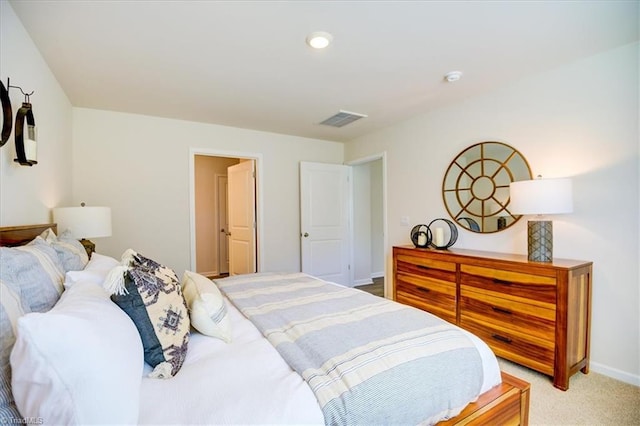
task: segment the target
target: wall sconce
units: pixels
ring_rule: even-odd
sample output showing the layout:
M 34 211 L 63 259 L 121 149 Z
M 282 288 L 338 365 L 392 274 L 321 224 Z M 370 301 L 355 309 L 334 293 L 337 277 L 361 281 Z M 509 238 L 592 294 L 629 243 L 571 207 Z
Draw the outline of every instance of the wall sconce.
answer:
M 572 182 L 569 178 L 555 179 L 543 179 L 539 176 L 534 180 L 517 181 L 510 184 L 510 200 L 509 209 L 512 214 L 535 215 L 543 215 L 569 213 L 573 212 Z M 529 220 L 528 225 L 528 261 L 553 262 L 553 237 L 551 220 Z
M 17 111 L 15 126 L 15 144 L 17 157 L 14 161 L 26 166 L 31 166 L 37 163 L 37 133 L 31 104 L 28 101 L 30 95 L 25 95 L 27 101 L 22 103 L 22 107 Z M 26 133 L 24 126 L 25 118 L 27 122 Z
M 35 92 L 25 93 L 21 87 L 10 85 L 10 80 L 8 79 L 7 89 L 2 83 L 0 94 L 2 99 L 3 119 L 1 146 L 7 142 L 11 133 L 12 127 L 12 110 L 8 90 L 12 88 L 18 88 L 24 96 L 25 99 L 16 115 L 15 126 L 15 145 L 17 158 L 14 161 L 26 166 L 31 166 L 37 163 L 37 133 L 30 97 Z M 26 130 L 25 127 L 25 119 L 26 121 Z
M 0 143 L 0 147 L 4 146 L 5 143 L 9 140 L 12 129 L 12 108 L 7 88 L 6 89 L 4 85 L 0 80 L 0 96 L 2 107 L 3 116 L 3 120 Z
M 53 208 L 53 221 L 57 223 L 59 232 L 63 232 L 69 229 L 76 238 L 81 238 L 80 243 L 84 246 L 90 258 L 95 249 L 95 243 L 85 238 L 92 238 L 107 237 L 112 235 L 111 216 L 111 209 L 108 207 L 86 207 L 85 203 L 81 203 L 81 207 L 75 207 Z

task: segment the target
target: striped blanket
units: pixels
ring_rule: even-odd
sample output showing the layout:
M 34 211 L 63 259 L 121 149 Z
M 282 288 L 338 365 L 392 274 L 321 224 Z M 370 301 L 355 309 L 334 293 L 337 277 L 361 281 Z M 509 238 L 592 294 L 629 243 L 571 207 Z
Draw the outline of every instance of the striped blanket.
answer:
M 431 424 L 456 415 L 479 395 L 483 377 L 480 355 L 466 335 L 452 325 L 424 312 L 358 290 L 335 285 L 301 273 L 285 274 L 261 273 L 229 277 L 215 282 L 229 299 L 264 335 L 293 369 L 307 382 L 317 397 L 327 425 L 384 424 Z

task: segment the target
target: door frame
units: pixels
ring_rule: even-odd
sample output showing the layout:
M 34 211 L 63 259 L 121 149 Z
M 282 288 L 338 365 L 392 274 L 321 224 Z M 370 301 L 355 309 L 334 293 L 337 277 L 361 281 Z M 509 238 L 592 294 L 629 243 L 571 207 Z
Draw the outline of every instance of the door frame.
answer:
M 383 152 L 364 157 L 359 158 L 343 163 L 348 166 L 355 166 L 379 160 L 382 160 L 382 198 L 383 210 L 382 214 L 383 230 L 384 281 L 384 295 L 386 298 L 393 299 L 393 285 L 390 272 L 392 270 L 390 253 L 388 241 L 388 227 L 387 214 L 388 210 L 387 201 L 387 154 L 385 150 Z M 352 225 L 350 230 L 351 248 L 351 265 L 354 265 L 355 260 L 354 245 L 355 238 L 354 229 Z M 352 224 L 354 213 L 353 198 L 352 197 L 349 208 Z M 351 282 L 353 282 L 355 272 L 353 266 L 350 271 L 351 277 Z M 350 185 L 353 187 L 353 178 Z M 353 194 L 353 188 L 351 190 Z
M 263 228 L 263 173 L 263 154 L 202 148 L 189 148 L 189 184 L 190 246 L 190 267 L 192 271 L 196 271 L 196 240 L 195 217 L 195 156 L 198 155 L 218 157 L 235 158 L 254 160 L 256 165 L 256 221 L 257 225 L 256 240 L 257 257 L 256 262 L 257 272 L 264 270 L 263 261 L 264 245 L 262 236 Z
M 218 239 L 218 274 L 229 273 L 228 256 L 229 251 L 228 248 L 228 207 L 226 197 L 228 196 L 227 189 L 227 175 L 217 174 L 216 172 L 215 176 L 217 195 L 216 206 L 218 213 L 217 219 Z M 223 227 L 220 219 L 221 205 L 221 201 L 223 197 L 221 197 L 221 184 L 224 180 L 224 203 L 226 211 L 225 214 L 226 223 L 224 224 L 225 232 L 224 238 L 220 235 L 222 227 Z M 226 262 L 227 270 L 223 271 L 222 264 Z M 225 251 L 221 250 L 223 238 L 224 242 Z M 224 262 L 222 253 L 226 253 L 226 259 Z

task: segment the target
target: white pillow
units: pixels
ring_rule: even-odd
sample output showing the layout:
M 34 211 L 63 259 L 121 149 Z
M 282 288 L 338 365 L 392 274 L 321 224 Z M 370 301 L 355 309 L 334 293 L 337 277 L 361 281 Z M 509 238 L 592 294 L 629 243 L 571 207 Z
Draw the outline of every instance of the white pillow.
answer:
M 91 258 L 83 270 L 77 271 L 70 271 L 66 272 L 64 287 L 68 288 L 77 282 L 82 281 L 90 281 L 97 285 L 102 286 L 105 279 L 108 274 L 112 269 L 120 264 L 116 259 L 94 252 Z
M 190 318 L 192 326 L 201 333 L 209 336 L 218 338 L 228 343 L 231 341 L 231 325 L 225 300 L 217 287 L 212 281 L 205 277 L 194 272 L 189 271 L 185 271 L 182 280 L 182 291 L 188 306 L 190 314 Z
M 87 281 L 80 281 L 65 291 L 57 304 L 47 313 L 31 313 L 19 318 L 17 325 L 17 339 L 11 354 L 12 380 L 13 393 L 18 409 L 24 418 L 43 418 L 49 424 L 136 424 L 138 420 L 140 389 L 144 364 L 142 343 L 135 326 L 128 316 L 110 300 L 107 292 L 101 287 Z

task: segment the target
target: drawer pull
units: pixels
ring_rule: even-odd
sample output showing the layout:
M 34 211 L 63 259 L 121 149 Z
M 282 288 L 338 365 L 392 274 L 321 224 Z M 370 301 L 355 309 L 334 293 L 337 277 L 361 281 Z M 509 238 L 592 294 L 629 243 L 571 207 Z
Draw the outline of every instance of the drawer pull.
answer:
M 505 314 L 510 315 L 513 313 L 510 310 L 498 307 L 492 306 L 492 309 L 496 312 L 502 313 Z
M 422 265 L 417 265 L 416 264 L 417 268 L 425 270 L 427 270 L 432 269 L 428 266 Z
M 427 293 L 431 292 L 431 290 L 427 288 L 421 287 L 416 287 L 417 290 L 421 292 Z
M 494 277 L 493 281 L 495 284 L 502 285 L 511 285 L 512 283 L 508 281 L 503 280 L 495 278 Z
M 510 338 L 502 336 L 497 334 L 493 334 L 492 337 L 495 339 L 509 344 L 513 342 L 512 341 Z

